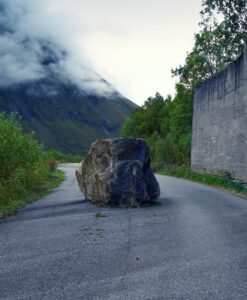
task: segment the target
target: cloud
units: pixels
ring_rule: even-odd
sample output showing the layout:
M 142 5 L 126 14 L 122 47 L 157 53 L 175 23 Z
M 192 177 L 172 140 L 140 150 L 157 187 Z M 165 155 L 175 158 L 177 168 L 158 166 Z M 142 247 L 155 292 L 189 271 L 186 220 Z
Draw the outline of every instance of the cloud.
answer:
M 89 60 L 83 55 L 83 51 L 78 51 L 75 38 L 85 30 L 81 22 L 80 23 L 68 21 L 68 16 L 58 12 L 50 5 L 48 0 L 39 1 L 23 0 L 0 0 L 0 68 L 1 72 L 0 85 L 4 87 L 25 82 L 32 80 L 37 80 L 53 75 L 66 82 L 71 82 L 82 88 L 85 91 L 89 93 L 112 94 L 113 88 L 91 69 Z

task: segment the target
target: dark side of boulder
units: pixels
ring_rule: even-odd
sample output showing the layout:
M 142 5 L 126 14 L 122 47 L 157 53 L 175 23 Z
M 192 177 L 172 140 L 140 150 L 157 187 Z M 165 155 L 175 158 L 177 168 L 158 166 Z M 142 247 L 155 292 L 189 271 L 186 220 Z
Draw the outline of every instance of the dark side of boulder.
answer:
M 160 195 L 160 190 L 159 185 L 150 167 L 150 161 L 149 148 L 143 139 L 135 138 L 119 138 L 113 139 L 98 140 L 93 143 L 89 152 L 76 171 L 76 175 L 80 189 L 88 200 L 97 205 L 102 206 L 108 205 L 127 206 L 133 206 L 157 200 Z

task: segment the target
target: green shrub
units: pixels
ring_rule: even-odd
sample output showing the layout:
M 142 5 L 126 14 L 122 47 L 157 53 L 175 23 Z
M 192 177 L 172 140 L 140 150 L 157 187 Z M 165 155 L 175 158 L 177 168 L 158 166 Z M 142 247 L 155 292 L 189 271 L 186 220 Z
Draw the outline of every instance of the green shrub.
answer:
M 16 114 L 12 113 L 10 114 L 0 113 L 0 208 L 7 203 L 11 206 L 11 203 L 16 203 L 17 199 L 22 199 L 34 191 L 36 193 L 43 189 L 43 184 L 48 177 L 49 169 L 46 160 L 45 153 L 42 148 L 33 137 L 33 134 L 27 134 L 23 133 L 20 121 Z
M 42 148 L 37 141 L 33 139 L 33 134 L 23 134 L 21 126 L 20 121 L 14 113 L 8 115 L 5 113 L 0 113 L 0 181 L 1 187 L 13 181 L 19 181 L 23 183 L 27 182 L 31 180 L 32 175 L 44 158 Z
M 6 216 L 13 213 L 19 208 L 30 202 L 38 199 L 42 196 L 46 195 L 49 189 L 57 187 L 64 179 L 63 171 L 55 170 L 56 164 L 56 160 L 47 154 L 33 137 L 33 134 L 27 134 L 23 133 L 20 121 L 16 114 L 12 113 L 10 114 L 0 113 L 0 222 Z
M 46 157 L 47 160 L 52 159 L 53 159 L 58 163 L 74 163 L 81 162 L 83 158 L 83 157 L 78 155 L 64 154 L 56 150 L 50 150 L 45 153 Z
M 46 162 L 48 166 L 49 170 L 50 172 L 51 170 L 51 172 L 55 170 L 56 166 L 56 160 L 52 157 L 50 158 L 46 161 Z
M 44 190 L 44 186 L 51 180 L 51 172 L 54 172 L 56 167 L 57 162 L 79 162 L 83 159 L 80 156 L 66 155 L 54 150 L 52 151 L 44 152 L 42 146 L 33 138 L 33 134 L 26 134 L 22 131 L 21 120 L 15 113 L 0 113 L 0 218 L 1 216 L 1 211 L 5 211 L 5 206 L 11 207 L 12 206 L 17 207 L 19 202 L 23 202 L 23 199 L 29 195 L 40 193 Z

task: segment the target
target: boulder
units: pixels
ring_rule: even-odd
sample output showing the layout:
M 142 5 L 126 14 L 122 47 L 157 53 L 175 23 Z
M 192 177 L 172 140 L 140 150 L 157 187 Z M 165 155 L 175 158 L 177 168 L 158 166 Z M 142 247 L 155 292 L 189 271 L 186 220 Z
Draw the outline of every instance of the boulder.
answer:
M 76 176 L 78 181 L 79 186 L 85 197 L 93 203 L 100 206 L 110 205 L 123 206 L 135 206 L 157 200 L 160 195 L 160 190 L 159 185 L 150 167 L 150 161 L 149 148 L 143 139 L 135 138 L 119 138 L 113 139 L 98 140 L 93 143 L 89 152 L 79 166 L 76 172 Z

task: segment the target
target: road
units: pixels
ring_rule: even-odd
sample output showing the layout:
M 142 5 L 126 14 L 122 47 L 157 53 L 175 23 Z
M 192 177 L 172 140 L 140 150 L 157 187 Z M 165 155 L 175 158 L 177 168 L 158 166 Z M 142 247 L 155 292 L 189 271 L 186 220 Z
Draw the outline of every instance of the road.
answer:
M 168 299 L 247 299 L 247 200 L 214 188 L 184 180 L 157 175 L 162 191 L 160 201 L 163 205 L 146 208 L 127 209 L 113 208 L 99 208 L 86 201 L 78 188 L 74 174 L 75 168 L 74 163 L 60 166 L 66 173 L 67 179 L 53 194 L 20 210 L 18 214 L 0 225 L 0 299 L 104 299 L 111 300 Z M 96 213 L 101 213 L 106 217 L 95 217 Z

